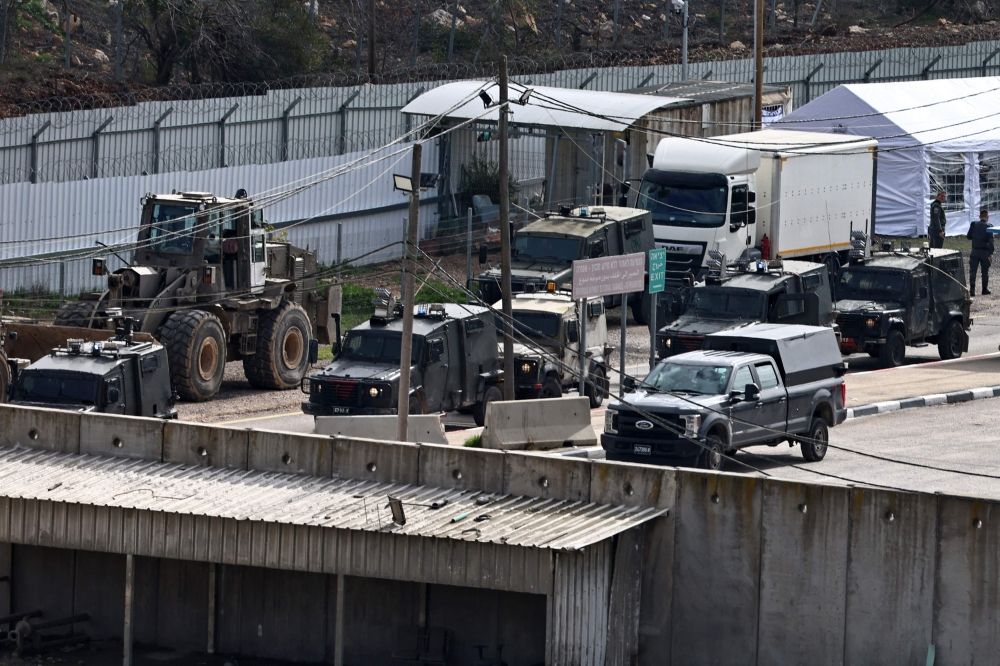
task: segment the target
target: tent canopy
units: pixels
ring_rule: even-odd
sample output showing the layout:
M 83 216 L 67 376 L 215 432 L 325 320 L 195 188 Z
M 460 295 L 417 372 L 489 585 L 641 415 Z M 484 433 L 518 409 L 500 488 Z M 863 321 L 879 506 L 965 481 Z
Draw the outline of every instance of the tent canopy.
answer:
M 776 124 L 791 129 L 807 129 L 876 137 L 879 141 L 879 159 L 876 207 L 876 230 L 883 235 L 917 235 L 926 233 L 932 189 L 944 188 L 949 196 L 946 205 L 949 234 L 964 234 L 970 221 L 977 218 L 980 204 L 1000 213 L 1000 131 L 996 116 L 1000 103 L 1000 77 L 842 85 L 800 108 Z

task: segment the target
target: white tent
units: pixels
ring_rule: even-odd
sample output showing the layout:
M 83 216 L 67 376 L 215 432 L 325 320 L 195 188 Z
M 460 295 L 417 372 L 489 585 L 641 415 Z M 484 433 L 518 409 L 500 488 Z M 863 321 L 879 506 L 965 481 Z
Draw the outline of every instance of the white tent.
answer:
M 876 212 L 876 230 L 879 234 L 912 236 L 925 234 L 929 220 L 929 207 L 934 191 L 942 188 L 947 192 L 946 211 L 949 235 L 965 234 L 971 221 L 977 219 L 980 207 L 989 208 L 991 224 L 1000 224 L 1000 76 L 961 79 L 842 85 L 803 106 L 776 124 L 791 129 L 836 132 L 875 137 L 879 142 Z

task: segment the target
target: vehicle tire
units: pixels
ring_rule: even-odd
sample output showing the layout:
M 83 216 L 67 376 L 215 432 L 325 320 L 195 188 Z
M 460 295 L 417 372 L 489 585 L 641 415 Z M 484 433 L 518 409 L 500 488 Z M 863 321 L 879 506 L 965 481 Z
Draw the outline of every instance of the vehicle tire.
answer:
M 823 262 L 826 266 L 828 270 L 831 283 L 835 282 L 840 270 L 840 261 L 836 253 L 830 253 L 823 258 Z
M 539 397 L 544 399 L 553 398 L 558 398 L 562 397 L 562 387 L 560 381 L 555 376 L 548 376 L 543 383 L 539 396 Z
M 417 394 L 414 394 L 409 397 L 408 404 L 408 415 L 420 415 L 424 413 L 423 402 Z
M 593 369 L 585 385 L 585 393 L 589 400 L 591 409 L 600 407 L 608 393 L 608 382 L 605 371 L 602 367 L 598 366 Z
M 886 368 L 897 367 L 903 364 L 905 357 L 905 342 L 901 332 L 894 329 L 889 332 L 885 342 L 879 349 L 879 357 L 880 365 Z
M 946 360 L 960 358 L 963 353 L 963 346 L 965 332 L 960 321 L 952 319 L 946 326 L 944 330 L 939 337 L 938 344 L 939 355 L 941 359 Z
M 298 387 L 309 366 L 308 352 L 311 336 L 311 328 L 308 316 L 302 306 L 287 301 L 276 309 L 260 314 L 257 334 L 256 354 L 243 359 L 244 372 L 251 385 L 256 388 L 285 390 Z
M 699 468 L 713 471 L 717 471 L 721 470 L 724 460 L 724 445 L 721 439 L 716 435 L 710 435 L 706 438 L 705 447 L 698 456 L 697 465 Z
M 8 402 L 9 398 L 8 392 L 9 392 L 11 381 L 10 372 L 10 368 L 4 355 L 0 352 L 0 403 Z
M 97 323 L 91 318 L 95 315 L 96 305 L 95 301 L 74 301 L 62 305 L 57 312 L 54 319 L 54 324 L 58 326 L 88 327 L 99 328 L 93 324 Z
M 802 455 L 807 462 L 817 462 L 822 460 L 827 453 L 829 436 L 828 431 L 828 425 L 825 419 L 821 417 L 814 417 L 809 431 L 808 440 L 802 440 L 799 442 Z
M 643 294 L 641 298 L 631 304 L 631 310 L 635 323 L 641 325 L 648 325 L 651 317 L 651 297 Z M 622 311 L 624 317 L 625 315 L 624 307 Z
M 485 418 L 487 405 L 491 402 L 503 400 L 503 394 L 500 388 L 495 385 L 491 385 L 486 388 L 482 401 L 476 404 L 473 414 L 476 425 L 482 427 L 485 423 Z
M 227 348 L 225 331 L 219 318 L 213 314 L 200 310 L 176 311 L 168 317 L 160 331 L 158 337 L 167 350 L 172 386 L 182 399 L 190 401 L 208 401 L 217 394 L 221 386 L 225 367 Z

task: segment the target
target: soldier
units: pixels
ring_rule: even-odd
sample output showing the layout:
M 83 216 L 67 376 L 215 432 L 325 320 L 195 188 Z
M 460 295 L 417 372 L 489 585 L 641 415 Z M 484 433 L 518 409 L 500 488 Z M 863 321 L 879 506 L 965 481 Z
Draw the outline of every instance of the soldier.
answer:
M 943 190 L 939 190 L 931 204 L 930 209 L 930 221 L 928 229 L 929 242 L 931 248 L 942 248 L 945 236 L 946 226 L 946 218 L 943 208 L 943 204 L 946 198 L 946 194 Z
M 992 294 L 988 288 L 988 275 L 994 248 L 993 236 L 988 229 L 988 212 L 985 208 L 980 211 L 980 220 L 972 223 L 966 237 L 971 240 L 969 289 L 971 294 L 975 293 L 977 267 L 980 270 L 982 277 L 982 295 Z

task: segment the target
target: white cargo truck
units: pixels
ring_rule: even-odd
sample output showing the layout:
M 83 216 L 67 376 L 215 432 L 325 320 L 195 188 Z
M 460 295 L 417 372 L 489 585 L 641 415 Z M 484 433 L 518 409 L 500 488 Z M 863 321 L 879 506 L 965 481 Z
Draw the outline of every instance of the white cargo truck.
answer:
M 847 259 L 852 230 L 870 234 L 874 228 L 874 192 L 876 177 L 877 142 L 873 139 L 848 135 L 768 129 L 753 132 L 696 139 L 674 137 L 662 139 L 638 187 L 636 207 L 651 210 L 656 246 L 667 248 L 667 278 L 698 277 L 703 274 L 714 251 L 724 256 L 727 263 L 756 258 L 806 259 L 828 264 L 833 271 Z

